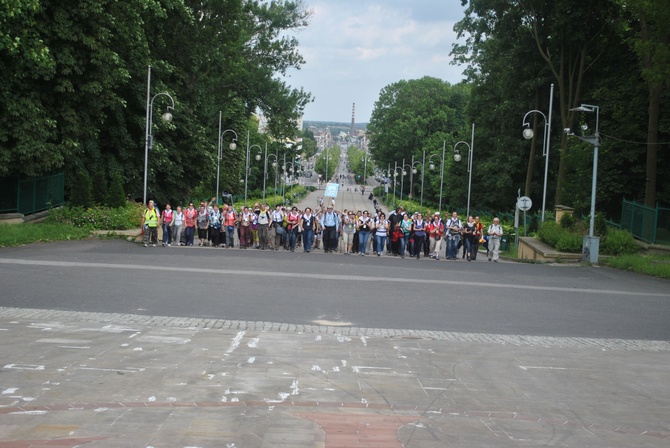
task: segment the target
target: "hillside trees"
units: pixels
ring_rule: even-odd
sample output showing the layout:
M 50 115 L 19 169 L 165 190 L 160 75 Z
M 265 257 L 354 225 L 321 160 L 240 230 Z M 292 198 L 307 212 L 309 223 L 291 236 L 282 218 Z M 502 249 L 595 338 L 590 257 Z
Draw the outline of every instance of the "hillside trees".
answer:
M 0 82 L 0 175 L 15 174 L 34 176 L 65 169 L 70 185 L 76 171 L 122 173 L 125 188 L 134 198 L 142 197 L 147 66 L 152 65 L 151 96 L 167 91 L 176 100 L 173 123 L 167 124 L 158 118 L 166 105 L 160 96 L 155 100 L 153 125 L 154 143 L 149 159 L 149 194 L 160 202 L 184 199 L 192 188 L 204 180 L 214 184 L 219 110 L 223 112 L 225 129 L 234 128 L 240 137 L 238 148 L 245 147 L 250 114 L 259 109 L 268 117 L 270 129 L 276 138 L 294 137 L 296 119 L 312 97 L 300 89 L 292 89 L 275 76 L 303 63 L 295 40 L 286 32 L 305 26 L 311 12 L 300 1 L 212 0 L 204 3 L 188 0 L 77 1 L 75 5 L 60 2 L 20 0 L 0 12 L 0 65 L 6 74 Z M 231 189 L 239 187 L 239 168 L 244 162 L 245 151 L 224 151 L 221 181 Z M 260 136 L 252 134 L 252 143 L 262 143 Z
M 396 162 L 401 165 L 404 158 L 406 165 L 411 165 L 412 157 L 418 162 L 422 161 L 423 152 L 425 149 L 427 161 L 431 154 L 440 154 L 445 140 L 448 146 L 463 138 L 469 140 L 469 128 L 465 115 L 469 93 L 466 85 L 453 85 L 433 77 L 425 77 L 417 80 L 402 80 L 383 88 L 375 105 L 367 128 L 370 139 L 370 151 L 374 157 L 376 165 L 382 168 L 389 165 L 393 168 Z M 433 173 L 428 171 L 426 162 L 424 197 L 439 195 L 439 169 Z M 413 195 L 417 196 L 422 187 L 420 182 L 411 182 L 402 182 L 405 189 L 404 194 L 409 194 L 410 184 L 414 186 Z M 452 160 L 449 152 L 444 159 Z M 402 175 L 400 168 L 398 176 Z M 418 176 L 421 168 L 419 165 Z
M 461 36 L 468 36 L 464 44 L 454 46 L 452 53 L 456 62 L 468 64 L 466 72 L 473 88 L 468 115 L 477 125 L 474 179 L 478 178 L 477 188 L 489 192 L 483 204 L 502 203 L 512 204 L 518 190 L 524 187 L 522 172 L 525 164 L 526 181 L 524 189 L 538 205 L 542 179 L 537 168 L 543 160 L 541 153 L 521 138 L 521 118 L 532 108 L 548 113 L 548 94 L 550 83 L 556 84 L 548 190 L 549 210 L 553 192 L 554 202 L 576 207 L 578 213 L 588 213 L 593 146 L 568 137 L 562 130 L 568 128 L 581 133 L 581 125 L 589 125 L 584 134 L 593 134 L 596 116 L 570 110 L 582 103 L 600 105 L 601 152 L 596 204 L 610 216 L 619 214 L 622 197 L 641 199 L 645 188 L 645 145 L 638 144 L 645 139 L 649 108 L 644 91 L 645 81 L 629 44 L 640 23 L 631 13 L 631 9 L 622 7 L 624 0 L 592 0 L 581 2 L 566 0 L 547 2 L 540 0 L 471 0 L 464 19 L 455 26 Z M 542 136 L 542 120 L 534 123 L 530 117 L 540 143 Z M 670 109 L 661 100 L 660 117 L 666 116 Z M 667 172 L 664 163 L 659 160 L 654 166 Z M 661 130 L 668 129 L 661 118 Z M 660 158 L 664 156 L 663 151 L 656 151 Z

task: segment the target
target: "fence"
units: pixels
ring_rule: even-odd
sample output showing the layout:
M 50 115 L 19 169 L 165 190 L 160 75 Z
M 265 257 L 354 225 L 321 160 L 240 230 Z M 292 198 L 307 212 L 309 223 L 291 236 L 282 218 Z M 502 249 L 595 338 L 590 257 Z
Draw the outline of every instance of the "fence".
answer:
M 620 228 L 628 230 L 636 237 L 648 243 L 655 244 L 670 244 L 670 208 L 663 208 L 658 205 L 654 208 L 641 204 L 623 199 L 621 221 Z
M 54 175 L 22 180 L 17 176 L 4 178 L 0 179 L 0 213 L 20 213 L 26 215 L 64 204 L 64 173 L 59 173 Z

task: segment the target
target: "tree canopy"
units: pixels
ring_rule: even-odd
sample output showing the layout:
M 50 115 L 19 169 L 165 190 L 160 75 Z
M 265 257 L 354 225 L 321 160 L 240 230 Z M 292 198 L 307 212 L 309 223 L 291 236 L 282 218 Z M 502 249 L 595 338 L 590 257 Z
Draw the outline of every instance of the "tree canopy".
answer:
M 277 77 L 290 68 L 299 68 L 304 62 L 291 31 L 306 26 L 311 12 L 301 1 L 215 0 L 204 2 L 188 0 L 112 0 L 64 2 L 49 0 L 16 0 L 0 10 L 0 64 L 4 75 L 0 81 L 0 175 L 36 176 L 63 170 L 72 185 L 74 174 L 84 169 L 90 173 L 121 174 L 126 191 L 136 198 L 142 197 L 147 86 L 147 66 L 152 66 L 151 97 L 162 91 L 170 94 L 176 102 L 172 123 L 164 123 L 158 118 L 167 104 L 162 97 L 155 98 L 153 126 L 153 148 L 149 158 L 149 194 L 159 201 L 182 198 L 202 181 L 213 183 L 217 158 L 218 112 L 222 111 L 224 129 L 233 129 L 239 134 L 238 148 L 246 147 L 247 130 L 253 128 L 251 114 L 259 110 L 268 118 L 269 131 L 274 139 L 293 138 L 297 133 L 296 122 L 312 95 L 291 87 Z M 239 189 L 239 167 L 244 164 L 245 151 L 225 152 L 222 162 L 222 183 L 232 190 Z M 251 133 L 252 143 L 263 144 L 263 137 Z

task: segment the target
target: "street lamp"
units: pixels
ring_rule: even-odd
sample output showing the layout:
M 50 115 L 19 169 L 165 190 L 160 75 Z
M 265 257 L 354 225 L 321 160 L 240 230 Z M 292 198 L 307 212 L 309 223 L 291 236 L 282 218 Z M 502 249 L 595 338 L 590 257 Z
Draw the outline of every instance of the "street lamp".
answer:
M 217 167 L 216 188 L 217 204 L 218 202 L 218 197 L 220 193 L 219 189 L 220 185 L 219 183 L 220 175 L 220 163 L 222 159 L 222 138 L 224 134 L 228 132 L 232 132 L 235 136 L 229 145 L 229 150 L 235 150 L 237 146 L 236 147 L 236 142 L 238 139 L 237 133 L 233 129 L 228 129 L 222 132 L 221 130 L 222 126 L 222 114 L 220 110 L 219 117 L 218 147 Z
M 472 166 L 473 162 L 474 133 L 475 126 L 473 122 L 472 128 L 471 145 L 466 142 L 462 141 L 457 142 L 454 146 L 454 159 L 456 162 L 460 162 L 462 157 L 457 147 L 460 143 L 468 147 L 468 171 L 469 175 L 468 186 L 468 193 L 467 206 L 466 217 L 469 216 L 470 205 L 471 189 Z
M 582 104 L 578 107 L 569 110 L 574 111 L 596 113 L 596 124 L 594 136 L 580 136 L 573 134 L 568 128 L 566 131 L 568 135 L 573 135 L 581 140 L 594 145 L 592 184 L 589 235 L 583 239 L 583 250 L 582 257 L 592 263 L 598 263 L 599 251 L 599 237 L 594 236 L 595 205 L 596 197 L 597 172 L 599 143 L 600 139 L 599 128 L 599 106 L 585 104 Z
M 154 95 L 152 99 L 150 92 L 151 76 L 151 66 L 148 66 L 147 85 L 147 104 L 145 136 L 145 152 L 144 175 L 143 202 L 146 206 L 147 200 L 147 190 L 148 168 L 148 154 L 153 145 L 152 124 L 153 101 L 159 96 L 166 96 L 171 100 L 172 106 L 167 106 L 166 111 L 161 117 L 163 121 L 168 123 L 172 121 L 172 115 L 169 111 L 175 109 L 174 99 L 166 92 L 162 92 Z
M 532 110 L 526 113 L 523 119 L 523 125 L 525 128 L 523 131 L 523 137 L 528 140 L 533 138 L 534 134 L 533 130 L 530 127 L 530 123 L 525 121 L 529 114 L 534 113 L 540 114 L 544 118 L 545 128 L 543 144 L 543 155 L 545 158 L 545 166 L 544 179 L 543 196 L 541 218 L 541 222 L 544 222 L 545 216 L 546 200 L 547 182 L 550 146 L 551 126 L 553 102 L 553 95 L 554 85 L 552 82 L 550 89 L 549 109 L 548 118 L 545 114 L 538 110 Z
M 431 171 L 435 169 L 435 166 L 431 159 L 434 157 L 440 157 L 440 185 L 439 202 L 439 206 L 438 211 L 441 212 L 441 207 L 443 191 L 444 168 L 445 156 L 446 145 L 446 141 L 443 141 L 443 149 L 441 158 L 438 154 L 431 155 L 429 158 L 429 168 Z
M 420 208 L 420 212 L 422 212 L 423 195 L 424 189 L 424 183 L 425 151 L 424 149 L 423 154 L 422 162 L 414 161 L 414 156 L 412 156 L 411 172 L 410 179 L 410 196 L 413 191 L 413 174 L 417 174 L 419 172 L 416 168 L 417 165 L 421 165 L 421 184 L 422 182 L 421 191 Z
M 366 185 L 367 173 L 367 161 L 370 155 L 366 154 L 365 153 L 364 158 L 362 161 L 364 161 L 364 166 L 363 181 L 363 185 Z
M 267 154 L 267 143 L 265 144 L 264 163 L 263 188 L 263 197 L 262 201 L 265 203 L 266 193 L 266 182 L 268 175 L 268 162 L 269 158 L 274 157 L 274 160 L 271 165 L 275 170 L 275 188 L 274 186 L 275 194 L 275 198 L 272 206 L 276 206 L 276 199 L 277 189 L 276 185 L 277 181 L 277 177 L 278 153 L 278 149 L 276 154 Z M 255 156 L 256 160 L 260 160 L 260 153 Z

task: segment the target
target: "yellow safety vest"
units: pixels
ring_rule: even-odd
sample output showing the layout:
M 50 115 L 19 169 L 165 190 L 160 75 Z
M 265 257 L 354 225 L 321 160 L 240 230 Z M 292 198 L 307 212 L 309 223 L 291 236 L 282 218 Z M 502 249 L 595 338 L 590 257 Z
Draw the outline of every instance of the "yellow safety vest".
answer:
M 145 219 L 145 224 L 149 226 L 150 227 L 157 227 L 158 220 L 157 216 L 156 209 L 149 209 L 147 208 L 144 215 Z

